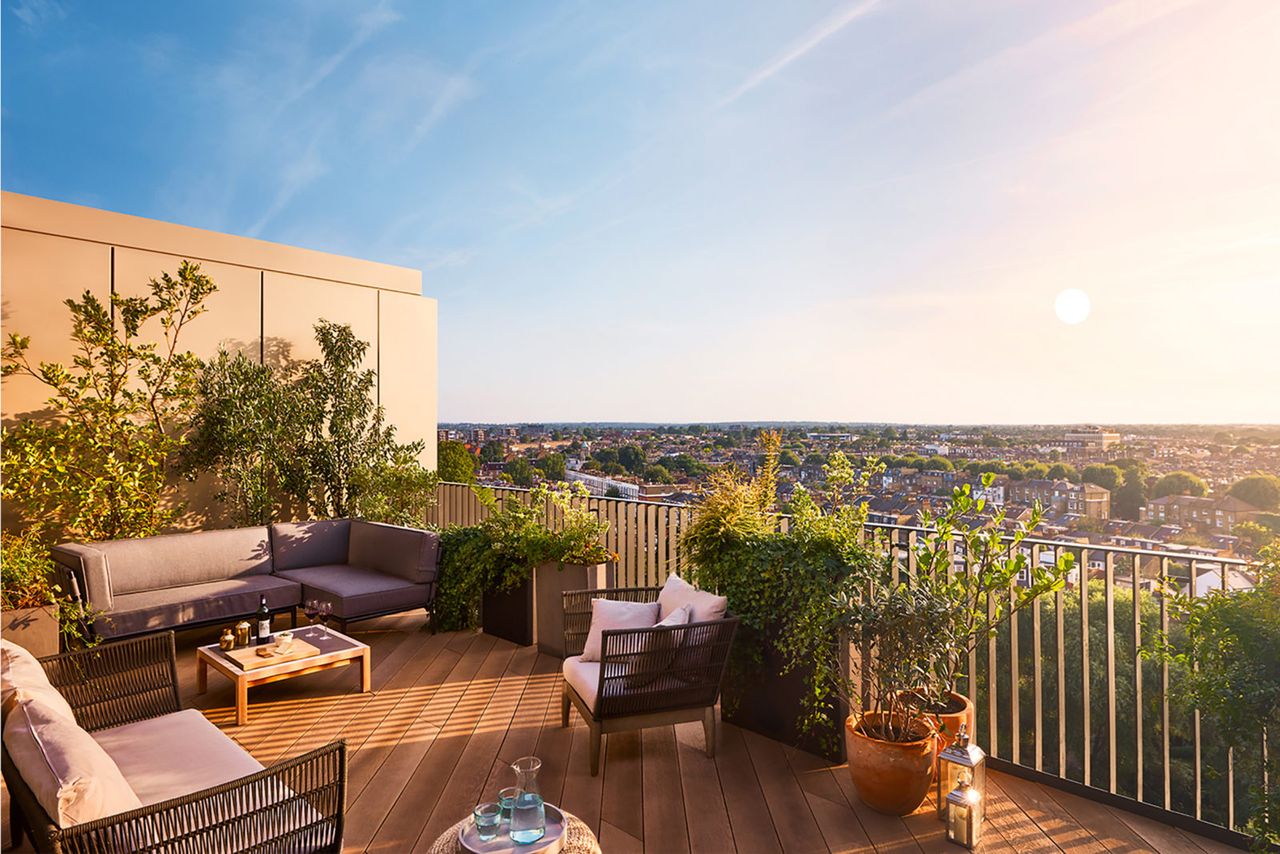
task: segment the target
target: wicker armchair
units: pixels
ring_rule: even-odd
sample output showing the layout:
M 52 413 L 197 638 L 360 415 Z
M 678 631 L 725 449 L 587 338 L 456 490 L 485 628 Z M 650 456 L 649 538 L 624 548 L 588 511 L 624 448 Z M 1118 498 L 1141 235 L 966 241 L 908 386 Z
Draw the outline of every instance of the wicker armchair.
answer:
M 602 651 L 594 693 L 577 689 L 565 679 L 562 697 L 562 726 L 568 726 L 570 703 L 576 708 L 591 730 L 590 759 L 592 776 L 598 775 L 601 734 L 702 720 L 708 757 L 714 757 L 715 733 L 715 706 L 738 619 L 730 615 L 722 619 L 676 626 L 602 631 Z M 590 628 L 593 598 L 652 603 L 657 601 L 661 587 L 571 591 L 563 594 L 566 667 L 575 666 L 573 657 L 581 655 Z
M 38 851 L 113 854 L 120 852 L 285 852 L 340 851 L 343 837 L 346 778 L 345 744 L 339 741 L 230 782 L 106 818 L 62 828 L 43 809 L 6 752 L 1 753 L 3 777 L 10 793 L 10 822 L 15 847 L 27 832 Z M 136 722 L 180 711 L 173 632 L 166 632 L 40 659 L 50 680 L 72 707 L 78 723 L 89 732 Z

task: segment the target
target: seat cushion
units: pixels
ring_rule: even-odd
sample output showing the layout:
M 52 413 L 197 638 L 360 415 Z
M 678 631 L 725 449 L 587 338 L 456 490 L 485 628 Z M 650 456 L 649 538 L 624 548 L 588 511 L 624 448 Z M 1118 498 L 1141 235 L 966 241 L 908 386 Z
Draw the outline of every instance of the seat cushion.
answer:
M 94 732 L 91 737 L 115 763 L 142 805 L 149 805 L 235 780 L 263 769 L 261 764 L 195 709 L 182 711 Z
M 645 628 L 652 627 L 658 620 L 658 603 L 629 602 L 595 598 L 592 602 L 592 616 L 588 634 L 583 647 L 582 657 L 583 661 L 600 661 L 602 654 L 602 631 Z
M 38 700 L 51 710 L 74 722 L 75 714 L 63 696 L 51 684 L 43 667 L 28 650 L 5 639 L 0 639 L 0 707 L 7 716 L 19 699 Z
M 36 700 L 19 699 L 5 719 L 3 734 L 4 746 L 12 762 L 45 811 L 62 828 L 141 808 L 142 803 L 111 756 L 84 730 L 72 720 Z M 175 755 L 184 755 L 182 751 L 174 751 Z
M 407 581 L 422 584 L 436 580 L 439 548 L 439 535 L 428 531 L 354 519 L 351 525 L 350 551 L 343 562 L 400 577 Z
M 562 666 L 562 674 L 565 682 L 569 684 L 584 702 L 589 710 L 595 713 L 599 682 L 601 664 L 597 661 L 586 661 L 580 656 L 572 656 L 565 659 Z
M 317 598 L 332 602 L 334 616 L 343 619 L 353 619 L 368 615 L 425 608 L 428 604 L 429 585 L 412 583 L 402 578 L 362 567 L 346 565 L 331 565 L 292 570 L 277 573 L 283 578 L 296 582 L 302 586 L 302 600 Z
M 269 530 L 275 571 L 327 565 L 348 563 L 349 540 L 352 521 L 346 519 L 336 519 L 273 524 Z
M 673 574 L 668 577 L 659 595 L 658 601 L 660 613 L 660 619 L 664 619 L 681 606 L 687 604 L 691 606 L 692 614 L 691 622 L 702 622 L 723 619 L 727 611 L 727 598 L 699 590 Z
M 113 597 L 123 594 L 172 588 L 227 579 L 269 574 L 272 568 L 267 527 L 247 528 L 176 534 L 95 543 L 91 546 L 105 555 L 106 571 Z
M 260 597 L 266 595 L 269 609 L 280 610 L 300 605 L 301 589 L 296 582 L 270 575 L 256 575 L 247 577 L 116 596 L 114 610 L 95 619 L 95 630 L 107 637 L 133 634 L 180 626 L 186 623 L 236 618 L 252 614 L 259 606 Z

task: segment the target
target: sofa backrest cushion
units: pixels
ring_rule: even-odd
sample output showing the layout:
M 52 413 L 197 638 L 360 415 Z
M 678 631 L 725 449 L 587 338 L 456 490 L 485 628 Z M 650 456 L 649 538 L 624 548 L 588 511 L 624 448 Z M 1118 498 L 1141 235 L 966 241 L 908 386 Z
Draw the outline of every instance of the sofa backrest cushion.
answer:
M 40 804 L 57 825 L 63 828 L 140 808 L 142 804 L 116 764 L 91 735 L 76 724 L 37 700 L 19 700 L 5 719 L 3 731 L 4 746 L 17 770 Z
M 348 555 L 351 521 L 347 519 L 336 519 L 272 524 L 270 531 L 274 567 L 277 571 L 348 563 Z
M 439 536 L 434 532 L 360 520 L 351 520 L 350 547 L 346 563 L 397 576 L 415 583 L 428 583 L 436 580 L 439 551 Z
M 74 722 L 75 718 L 74 712 L 63 696 L 52 686 L 44 669 L 31 652 L 7 639 L 0 639 L 0 707 L 6 717 L 21 698 L 39 700 L 49 708 Z
M 156 536 L 146 538 L 95 543 L 93 547 L 106 554 L 106 571 L 114 595 L 178 587 L 232 578 L 271 573 L 272 566 L 267 527 L 254 527 Z

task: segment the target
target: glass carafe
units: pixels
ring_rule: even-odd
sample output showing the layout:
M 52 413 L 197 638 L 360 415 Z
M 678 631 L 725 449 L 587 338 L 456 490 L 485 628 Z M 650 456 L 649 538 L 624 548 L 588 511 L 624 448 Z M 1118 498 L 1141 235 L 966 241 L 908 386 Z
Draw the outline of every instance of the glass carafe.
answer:
M 516 787 L 518 791 L 511 813 L 509 834 L 512 841 L 521 844 L 533 843 L 545 835 L 545 809 L 538 783 L 538 773 L 542 763 L 538 758 L 530 756 L 518 759 L 511 765 L 517 776 Z

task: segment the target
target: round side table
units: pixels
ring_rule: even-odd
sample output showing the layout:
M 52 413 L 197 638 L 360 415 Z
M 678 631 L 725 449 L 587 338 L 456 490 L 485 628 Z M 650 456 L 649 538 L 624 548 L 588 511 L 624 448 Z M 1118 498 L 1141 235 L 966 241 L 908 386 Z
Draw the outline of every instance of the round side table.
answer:
M 560 854 L 602 854 L 598 841 L 588 826 L 573 814 L 561 809 L 567 821 L 565 835 Z M 468 817 L 452 826 L 437 838 L 429 850 L 429 854 L 466 854 L 458 840 L 460 826 L 472 820 Z

